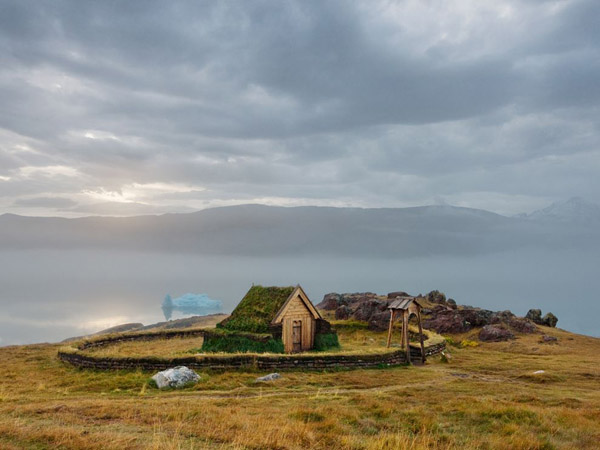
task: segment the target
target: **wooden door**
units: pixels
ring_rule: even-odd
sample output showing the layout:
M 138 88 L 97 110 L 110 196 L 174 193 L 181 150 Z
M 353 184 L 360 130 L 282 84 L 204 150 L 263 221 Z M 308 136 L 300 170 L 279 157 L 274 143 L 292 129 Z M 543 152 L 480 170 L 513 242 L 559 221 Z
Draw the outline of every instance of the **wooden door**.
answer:
M 292 350 L 294 353 L 302 351 L 302 320 L 294 320 L 292 324 Z

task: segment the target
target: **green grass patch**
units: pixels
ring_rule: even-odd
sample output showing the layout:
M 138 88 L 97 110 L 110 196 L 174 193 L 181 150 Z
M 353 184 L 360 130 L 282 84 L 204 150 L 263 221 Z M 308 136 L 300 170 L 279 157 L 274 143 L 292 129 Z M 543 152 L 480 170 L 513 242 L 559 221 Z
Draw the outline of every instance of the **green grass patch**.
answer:
M 225 335 L 221 336 L 207 336 L 204 341 L 200 352 L 212 353 L 216 353 L 220 352 L 231 353 L 284 353 L 284 349 L 283 342 L 279 339 L 269 339 L 265 341 L 255 340 L 249 338 L 245 336 L 233 335 Z
M 241 331 L 257 333 L 265 333 L 269 331 L 270 323 L 275 315 L 295 289 L 293 286 L 287 287 L 264 287 L 257 284 L 250 289 L 229 317 L 218 324 L 216 327 L 234 331 Z
M 336 333 L 329 333 L 325 334 L 319 334 L 315 335 L 315 339 L 314 348 L 317 351 L 325 351 L 329 349 L 336 348 L 340 348 L 338 337 Z

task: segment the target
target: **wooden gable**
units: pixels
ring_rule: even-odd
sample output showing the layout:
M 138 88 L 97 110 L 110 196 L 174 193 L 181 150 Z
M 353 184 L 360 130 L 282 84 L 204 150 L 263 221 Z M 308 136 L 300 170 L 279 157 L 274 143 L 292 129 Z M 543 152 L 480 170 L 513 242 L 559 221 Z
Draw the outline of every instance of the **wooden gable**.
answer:
M 285 302 L 275 316 L 272 322 L 274 324 L 278 324 L 282 323 L 283 318 L 287 316 L 310 317 L 314 319 L 322 319 L 318 311 L 310 301 L 308 297 L 301 287 L 298 285 Z

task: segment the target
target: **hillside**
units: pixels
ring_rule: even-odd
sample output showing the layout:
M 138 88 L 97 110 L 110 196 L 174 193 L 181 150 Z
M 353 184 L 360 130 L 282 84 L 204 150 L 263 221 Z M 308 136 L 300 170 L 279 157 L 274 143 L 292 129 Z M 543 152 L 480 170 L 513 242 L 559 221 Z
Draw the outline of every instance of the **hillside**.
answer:
M 474 332 L 453 336 L 453 342 L 468 342 L 449 346 L 449 363 L 431 357 L 425 366 L 330 372 L 282 372 L 283 378 L 274 383 L 256 384 L 253 380 L 262 373 L 244 372 L 204 372 L 199 385 L 180 391 L 159 391 L 147 385 L 151 374 L 138 371 L 103 372 L 80 370 L 61 363 L 56 357 L 58 345 L 38 345 L 0 348 L 0 448 L 89 449 L 225 449 L 260 448 L 297 449 L 304 448 L 387 449 L 418 448 L 445 449 L 460 448 L 521 449 L 594 449 L 599 441 L 600 399 L 600 339 L 572 334 L 559 329 L 547 328 L 542 332 L 558 339 L 553 343 L 542 342 L 540 333 L 521 335 L 509 342 L 468 344 Z M 340 330 L 341 339 L 369 345 L 373 341 L 383 340 L 386 335 L 349 328 Z M 168 341 L 170 348 L 183 348 L 180 343 Z
M 428 206 L 408 208 L 380 209 L 307 207 L 284 208 L 258 205 L 244 205 L 209 209 L 189 214 L 168 214 L 160 216 L 114 217 L 90 217 L 77 219 L 26 217 L 7 214 L 0 216 L 0 249 L 108 249 L 197 253 L 209 255 L 246 255 L 261 256 L 298 254 L 371 255 L 392 257 L 400 255 L 404 257 L 439 255 L 462 255 L 483 254 L 527 246 L 553 248 L 558 241 L 563 246 L 600 246 L 600 238 L 596 227 L 581 225 L 577 233 L 573 233 L 573 224 L 553 221 L 531 220 L 526 217 L 505 217 L 487 211 L 449 206 Z

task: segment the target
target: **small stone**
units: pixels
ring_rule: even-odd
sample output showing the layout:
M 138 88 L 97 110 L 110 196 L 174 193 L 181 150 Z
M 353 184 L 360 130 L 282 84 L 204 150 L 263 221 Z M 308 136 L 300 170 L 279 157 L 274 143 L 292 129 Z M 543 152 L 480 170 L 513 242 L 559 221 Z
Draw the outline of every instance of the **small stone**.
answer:
M 554 336 L 544 335 L 541 338 L 541 342 L 548 343 L 553 343 L 558 341 L 558 338 Z
M 255 382 L 267 382 L 276 380 L 281 378 L 281 375 L 278 373 L 273 373 L 260 377 L 256 378 Z
M 533 372 L 533 374 L 541 374 L 545 373 L 545 370 L 540 370 Z
M 184 366 L 179 366 L 159 372 L 152 377 L 159 389 L 168 388 L 178 388 L 197 383 L 201 378 L 192 370 Z

